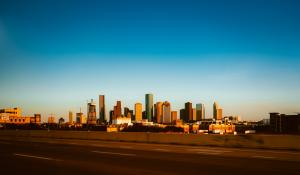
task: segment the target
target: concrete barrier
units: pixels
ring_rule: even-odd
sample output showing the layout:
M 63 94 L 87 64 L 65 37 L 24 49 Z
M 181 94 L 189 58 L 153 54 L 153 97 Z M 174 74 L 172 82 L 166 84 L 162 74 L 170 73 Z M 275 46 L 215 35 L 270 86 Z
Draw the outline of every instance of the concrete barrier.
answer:
M 0 138 L 8 138 L 13 139 L 21 137 L 36 138 L 71 139 L 97 140 L 110 141 L 138 142 L 149 143 L 173 144 L 188 145 L 210 146 L 231 147 L 257 148 L 274 149 L 282 149 L 295 150 L 300 151 L 300 135 L 257 135 L 259 134 L 251 135 L 208 135 L 192 134 L 170 133 L 157 133 L 135 132 L 122 132 L 112 133 L 92 131 L 57 131 L 53 130 L 49 131 L 32 130 L 2 130 L 0 133 Z

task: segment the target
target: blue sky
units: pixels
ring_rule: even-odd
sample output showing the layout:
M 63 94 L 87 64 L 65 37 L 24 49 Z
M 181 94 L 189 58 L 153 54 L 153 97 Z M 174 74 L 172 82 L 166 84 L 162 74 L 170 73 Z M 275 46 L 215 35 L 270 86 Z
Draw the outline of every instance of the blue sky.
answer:
M 223 107 L 225 115 L 241 115 L 243 119 L 257 120 L 268 116 L 268 112 L 275 111 L 283 113 L 300 112 L 300 106 L 300 10 L 300 2 L 295 0 L 217 0 L 207 1 L 186 0 L 182 1 L 170 0 L 136 1 L 138 0 L 84 1 L 75 0 L 53 1 L 27 1 L 5 0 L 0 2 L 0 55 L 1 67 L 0 108 L 18 106 L 22 107 L 24 116 L 41 112 L 45 118 L 52 113 L 65 118 L 70 110 L 77 112 L 80 107 L 86 110 L 86 100 L 93 98 L 97 99 L 98 94 L 105 94 L 110 110 L 117 100 L 122 100 L 123 104 L 132 108 L 135 102 L 144 102 L 144 94 L 150 92 L 154 94 L 155 100 L 169 100 L 173 109 L 178 110 L 183 107 L 185 102 L 202 103 L 206 105 L 208 117 L 212 115 L 212 105 L 215 100 Z

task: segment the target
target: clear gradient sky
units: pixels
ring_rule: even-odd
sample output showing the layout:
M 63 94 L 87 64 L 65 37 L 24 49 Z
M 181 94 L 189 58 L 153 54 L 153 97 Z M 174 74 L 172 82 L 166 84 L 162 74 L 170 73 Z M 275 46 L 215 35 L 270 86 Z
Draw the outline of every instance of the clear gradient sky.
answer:
M 133 0 L 34 0 L 1 0 L 0 5 L 0 108 L 19 106 L 23 109 L 23 115 L 33 115 L 33 113 L 42 113 L 44 119 L 52 113 L 60 117 L 67 117 L 69 109 L 78 113 L 80 106 L 86 112 L 86 100 L 93 98 L 98 101 L 98 94 L 105 94 L 109 111 L 118 99 L 132 109 L 135 102 L 144 102 L 144 94 L 150 92 L 154 94 L 155 100 L 170 100 L 172 109 L 177 110 L 183 107 L 185 102 L 204 103 L 207 111 L 207 117 L 211 117 L 213 101 L 218 101 L 225 115 L 241 115 L 243 119 L 256 120 L 268 117 L 268 112 L 274 111 L 284 113 L 300 112 L 300 1 L 296 0 Z

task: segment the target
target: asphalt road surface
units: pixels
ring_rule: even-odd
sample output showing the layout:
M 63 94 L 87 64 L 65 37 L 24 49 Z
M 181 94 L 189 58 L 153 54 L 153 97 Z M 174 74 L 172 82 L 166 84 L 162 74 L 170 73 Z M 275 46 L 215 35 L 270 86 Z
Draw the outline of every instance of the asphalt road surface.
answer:
M 79 174 L 86 175 L 96 174 L 111 175 L 120 174 L 125 175 L 129 174 L 144 175 L 149 174 L 153 175 L 168 174 L 184 174 L 188 175 L 195 174 L 199 175 L 222 174 L 237 174 L 241 175 L 248 174 L 254 175 L 259 174 L 271 175 L 278 174 L 282 175 L 291 174 L 300 174 L 300 152 L 272 150 L 250 149 L 227 148 L 213 147 L 186 146 L 155 144 L 115 142 L 75 140 L 51 139 L 30 139 L 22 138 L 18 139 L 6 138 L 0 138 L 0 175 L 9 174 L 19 174 L 42 175 L 46 174 L 57 175 L 63 175 L 70 174 L 75 175 Z

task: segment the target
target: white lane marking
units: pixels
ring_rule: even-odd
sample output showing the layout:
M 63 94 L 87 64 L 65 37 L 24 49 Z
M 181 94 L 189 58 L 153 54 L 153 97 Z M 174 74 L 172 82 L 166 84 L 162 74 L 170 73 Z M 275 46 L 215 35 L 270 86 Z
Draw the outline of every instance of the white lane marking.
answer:
M 134 148 L 130 146 L 119 146 L 119 148 L 128 149 Z
M 0 144 L 12 144 L 10 142 L 0 141 Z
M 60 160 L 47 157 L 36 156 L 23 154 L 14 153 L 15 156 L 26 157 L 40 159 L 47 160 L 56 161 L 60 161 Z
M 170 150 L 158 148 L 156 149 L 154 149 L 152 150 L 164 152 L 169 152 Z
M 124 153 L 111 152 L 99 151 L 91 151 L 94 153 L 105 154 L 114 155 L 129 156 L 136 156 L 136 154 Z
M 256 158 L 269 159 L 275 159 L 275 157 L 265 156 L 261 156 L 257 155 L 259 156 L 252 156 L 252 158 Z

